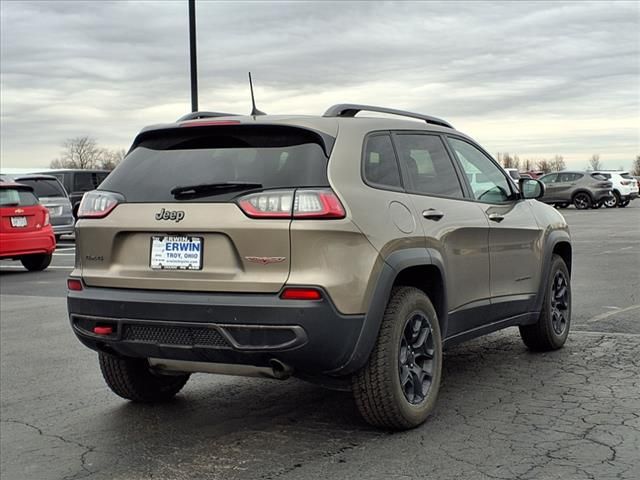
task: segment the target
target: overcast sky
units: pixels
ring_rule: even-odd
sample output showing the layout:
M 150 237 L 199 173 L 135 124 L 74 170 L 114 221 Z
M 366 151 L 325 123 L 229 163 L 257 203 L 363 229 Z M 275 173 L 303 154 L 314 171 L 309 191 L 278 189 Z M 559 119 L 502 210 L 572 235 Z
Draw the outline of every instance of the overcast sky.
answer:
M 534 159 L 563 155 L 571 168 L 585 168 L 590 154 L 599 153 L 607 168 L 629 167 L 640 150 L 640 2 L 429 2 L 219 2 L 196 0 L 200 109 L 246 113 L 251 110 L 246 71 L 253 72 L 258 108 L 272 114 L 322 114 L 328 106 L 338 103 L 366 103 L 416 111 L 442 117 L 495 153 L 505 151 Z M 1 166 L 6 167 L 45 167 L 59 154 L 63 140 L 88 134 L 107 148 L 128 148 L 137 131 L 148 124 L 172 121 L 190 110 L 187 1 L 58 1 L 30 2 L 1 0 Z

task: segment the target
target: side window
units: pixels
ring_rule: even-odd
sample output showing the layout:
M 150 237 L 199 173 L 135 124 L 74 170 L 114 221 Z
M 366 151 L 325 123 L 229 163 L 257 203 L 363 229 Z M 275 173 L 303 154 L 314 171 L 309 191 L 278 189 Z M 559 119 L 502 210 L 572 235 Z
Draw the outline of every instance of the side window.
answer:
M 459 160 L 466 175 L 475 174 L 475 181 L 471 183 L 471 188 L 475 199 L 489 203 L 500 203 L 509 200 L 512 196 L 512 191 L 509 183 L 501 168 L 496 165 L 481 151 L 469 143 L 452 137 L 448 137 L 448 141 Z
M 88 172 L 78 172 L 74 174 L 73 191 L 89 191 L 95 189 L 92 179 L 92 173 Z
M 394 138 L 400 161 L 408 175 L 406 183 L 407 190 L 413 193 L 438 195 L 459 198 L 463 198 L 463 192 L 452 162 L 448 155 L 440 137 L 434 135 L 414 134 L 397 134 Z
M 563 172 L 558 174 L 558 178 L 557 182 L 572 182 L 577 180 L 581 178 L 582 176 L 581 174 L 573 173 Z
M 108 175 L 108 173 L 95 173 L 94 176 L 93 180 L 94 188 L 98 188 L 99 186 L 104 180 Z
M 554 183 L 557 177 L 557 174 L 548 174 L 538 179 L 543 183 L 546 184 Z
M 363 170 L 365 180 L 369 183 L 381 186 L 387 186 L 397 188 L 401 188 L 400 176 L 395 154 L 391 140 L 390 135 L 374 135 L 369 137 L 366 141 Z

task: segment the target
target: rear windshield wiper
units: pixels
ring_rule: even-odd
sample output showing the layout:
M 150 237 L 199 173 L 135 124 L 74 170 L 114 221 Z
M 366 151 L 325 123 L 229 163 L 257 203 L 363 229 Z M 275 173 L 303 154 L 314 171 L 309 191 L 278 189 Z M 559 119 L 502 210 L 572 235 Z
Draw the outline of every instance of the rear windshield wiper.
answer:
M 213 183 L 199 184 L 184 186 L 177 186 L 172 188 L 171 193 L 177 199 L 187 199 L 232 191 L 239 191 L 257 188 L 262 188 L 263 184 L 252 182 L 220 182 L 218 183 Z

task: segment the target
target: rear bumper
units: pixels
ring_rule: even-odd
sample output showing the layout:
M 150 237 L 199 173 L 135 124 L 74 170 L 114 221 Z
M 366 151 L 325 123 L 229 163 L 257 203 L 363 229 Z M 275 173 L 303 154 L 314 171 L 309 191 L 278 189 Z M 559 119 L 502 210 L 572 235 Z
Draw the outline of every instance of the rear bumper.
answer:
M 54 235 L 52 229 L 47 229 L 31 232 L 0 234 L 0 258 L 13 258 L 24 255 L 35 254 L 51 254 L 55 250 L 56 244 Z
M 70 234 L 74 232 L 75 218 L 71 215 L 63 215 L 65 216 L 51 217 L 51 224 L 55 235 Z
M 603 201 L 613 197 L 612 192 L 610 189 L 605 189 L 603 190 L 593 190 L 593 193 L 594 201 L 597 202 Z
M 320 301 L 281 300 L 277 294 L 216 294 L 193 292 L 161 291 L 84 287 L 83 291 L 70 291 L 67 298 L 69 315 L 73 331 L 82 343 L 92 349 L 126 356 L 258 366 L 269 366 L 272 359 L 277 359 L 300 373 L 321 374 L 340 370 L 351 358 L 363 328 L 365 315 L 343 315 L 338 312 L 324 291 Z M 93 334 L 94 326 L 111 327 L 113 333 L 106 335 Z

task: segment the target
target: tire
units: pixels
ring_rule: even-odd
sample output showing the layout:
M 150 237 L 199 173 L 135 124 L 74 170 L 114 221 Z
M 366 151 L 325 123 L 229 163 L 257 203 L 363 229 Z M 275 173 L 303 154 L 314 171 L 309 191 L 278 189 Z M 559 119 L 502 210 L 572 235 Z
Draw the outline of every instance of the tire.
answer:
M 603 202 L 606 208 L 613 208 L 617 207 L 620 203 L 620 197 L 618 193 L 614 191 L 613 196 Z
M 625 199 L 627 200 L 621 200 L 618 205 L 621 208 L 623 208 L 630 204 L 630 199 Z
M 573 196 L 573 203 L 576 209 L 583 210 L 591 208 L 592 204 L 591 198 L 589 194 L 584 192 L 580 192 Z
M 27 270 L 32 271 L 41 271 L 46 269 L 50 265 L 52 258 L 52 254 L 36 254 L 34 255 L 27 255 L 20 258 L 21 263 Z
M 99 351 L 99 363 L 104 380 L 112 391 L 123 398 L 136 402 L 150 403 L 167 401 L 174 397 L 183 387 L 189 379 L 190 374 L 170 375 L 162 375 L 153 373 L 149 367 L 147 360 L 143 358 L 118 357 Z
M 555 205 L 557 206 L 557 207 L 561 209 L 567 208 L 569 204 L 570 203 L 560 203 Z
M 519 327 L 521 338 L 528 348 L 535 351 L 547 351 L 559 349 L 563 346 L 568 336 L 571 322 L 571 288 L 570 277 L 567 266 L 561 257 L 554 254 L 552 258 L 550 271 L 546 282 L 545 295 L 541 312 L 537 323 Z M 561 295 L 564 284 L 566 294 Z
M 403 430 L 418 426 L 426 420 L 435 406 L 440 384 L 442 364 L 442 346 L 441 335 L 436 312 L 430 300 L 421 290 L 411 287 L 396 287 L 392 291 L 380 328 L 376 343 L 365 367 L 352 377 L 352 388 L 356 404 L 363 418 L 372 425 L 395 430 Z M 404 385 L 401 376 L 407 380 Z M 416 382 L 421 377 L 423 383 Z
M 594 202 L 591 207 L 593 209 L 600 209 L 602 206 L 603 205 L 602 202 Z

